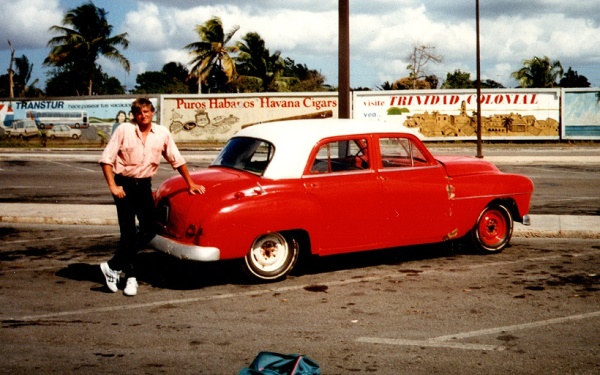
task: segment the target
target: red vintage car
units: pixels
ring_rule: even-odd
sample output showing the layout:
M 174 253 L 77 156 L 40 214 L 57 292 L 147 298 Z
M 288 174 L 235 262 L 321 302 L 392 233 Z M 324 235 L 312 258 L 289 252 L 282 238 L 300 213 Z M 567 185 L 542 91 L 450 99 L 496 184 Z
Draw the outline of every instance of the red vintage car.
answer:
M 165 181 L 156 192 L 160 231 L 151 244 L 154 248 L 182 259 L 201 261 L 240 259 L 250 275 L 262 280 L 276 280 L 284 277 L 292 270 L 300 254 L 327 255 L 439 242 L 466 238 L 478 252 L 495 253 L 502 251 L 511 239 L 514 220 L 527 225 L 533 182 L 525 176 L 502 173 L 492 163 L 473 157 L 433 156 L 415 134 L 398 125 L 352 120 L 329 119 L 276 122 L 256 125 L 243 129 L 230 139 L 208 169 L 192 173 L 193 180 L 207 187 L 205 195 L 188 195 L 184 180 L 178 176 Z

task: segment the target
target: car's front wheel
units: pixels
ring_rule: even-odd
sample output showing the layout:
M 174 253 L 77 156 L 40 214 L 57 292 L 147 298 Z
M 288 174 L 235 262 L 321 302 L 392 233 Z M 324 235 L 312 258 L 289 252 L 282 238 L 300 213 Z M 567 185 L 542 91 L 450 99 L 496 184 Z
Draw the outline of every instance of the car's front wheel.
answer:
M 498 253 L 502 251 L 508 244 L 512 236 L 513 228 L 513 220 L 511 215 L 507 208 L 502 205 L 493 204 L 487 207 L 482 211 L 475 225 L 470 234 L 472 242 L 478 252 L 483 254 Z
M 299 248 L 298 244 L 292 236 L 279 233 L 270 233 L 261 236 L 256 239 L 244 259 L 244 265 L 248 273 L 252 276 L 261 280 L 270 281 L 281 279 L 287 275 L 293 268 L 298 258 L 299 252 Z

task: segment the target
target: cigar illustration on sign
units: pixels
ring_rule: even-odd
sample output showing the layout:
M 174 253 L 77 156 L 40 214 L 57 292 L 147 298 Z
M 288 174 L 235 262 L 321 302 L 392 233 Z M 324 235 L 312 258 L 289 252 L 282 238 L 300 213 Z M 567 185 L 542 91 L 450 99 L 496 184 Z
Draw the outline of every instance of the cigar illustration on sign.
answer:
M 184 121 L 182 113 L 172 108 L 171 115 L 171 121 L 169 126 L 171 133 L 176 134 L 182 131 L 187 132 L 194 136 L 200 136 L 204 134 L 222 134 L 227 133 L 231 129 L 233 125 L 239 122 L 239 118 L 230 113 L 228 116 L 218 116 L 211 119 L 209 115 L 205 109 L 197 109 L 193 120 Z M 333 111 L 327 110 L 300 115 L 283 117 L 279 118 L 261 121 L 245 124 L 240 127 L 243 128 L 262 123 L 281 121 L 304 119 L 308 119 L 329 118 L 333 117 Z
M 250 126 L 265 123 L 280 121 L 296 120 L 305 119 L 310 119 L 329 118 L 333 117 L 333 111 L 329 110 L 321 111 L 308 114 L 293 116 L 280 118 L 252 123 L 242 125 L 242 129 Z
M 173 109 L 171 116 L 171 122 L 169 127 L 172 134 L 176 134 L 183 130 L 189 132 L 196 137 L 206 133 L 211 134 L 223 134 L 229 131 L 235 123 L 239 122 L 239 118 L 231 114 L 228 116 L 217 116 L 211 120 L 205 109 L 197 109 L 193 120 L 184 121 L 181 113 Z

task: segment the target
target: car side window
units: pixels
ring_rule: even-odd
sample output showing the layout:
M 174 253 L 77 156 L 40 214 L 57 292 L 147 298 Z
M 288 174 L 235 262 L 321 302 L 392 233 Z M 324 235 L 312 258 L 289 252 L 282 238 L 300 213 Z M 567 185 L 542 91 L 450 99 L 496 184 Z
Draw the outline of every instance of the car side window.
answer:
M 366 139 L 362 138 L 348 140 L 336 140 L 322 145 L 319 149 L 311 168 L 310 172 L 316 174 L 327 173 L 359 171 L 369 169 L 370 164 L 368 158 L 368 144 Z
M 389 138 L 380 138 L 379 142 L 382 164 L 383 168 L 402 168 L 424 166 L 428 165 L 428 161 L 419 148 L 415 145 L 411 139 L 396 137 L 391 137 Z

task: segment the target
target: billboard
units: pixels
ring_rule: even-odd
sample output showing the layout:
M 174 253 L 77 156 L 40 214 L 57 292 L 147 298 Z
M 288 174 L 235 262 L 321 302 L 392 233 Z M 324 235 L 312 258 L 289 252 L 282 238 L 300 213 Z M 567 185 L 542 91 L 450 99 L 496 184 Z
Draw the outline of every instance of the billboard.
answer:
M 475 90 L 409 90 L 401 91 L 353 92 L 353 118 L 366 119 L 396 123 L 418 131 L 425 140 L 474 140 L 477 136 L 477 108 L 478 98 Z M 560 103 L 560 89 L 534 90 L 495 89 L 482 91 L 479 100 L 481 104 L 481 119 L 482 139 L 559 139 Z
M 563 102 L 562 109 L 562 133 L 561 135 L 563 139 L 577 139 L 596 140 L 600 139 L 600 89 L 563 89 L 562 97 Z
M 176 141 L 190 142 L 199 141 L 225 141 L 242 128 L 256 124 L 281 120 L 289 120 L 307 118 L 338 118 L 338 101 L 337 92 L 332 93 L 292 93 L 197 95 L 162 95 L 161 100 L 161 118 L 163 126 L 168 126 Z
M 149 98 L 157 109 L 154 121 L 168 127 L 177 142 L 225 142 L 240 129 L 258 123 L 306 118 L 337 118 L 339 105 L 337 92 L 313 93 L 268 93 L 204 95 L 186 94 L 153 95 Z M 482 90 L 481 101 L 482 138 L 490 140 L 596 140 L 600 139 L 600 89 L 504 89 Z M 394 123 L 418 133 L 422 139 L 434 141 L 475 140 L 477 124 L 477 95 L 475 90 L 408 90 L 404 91 L 355 91 L 352 95 L 352 118 Z M 105 142 L 119 122 L 130 120 L 130 108 L 135 95 L 77 98 L 53 98 L 33 100 L 0 100 L 0 130 L 0 136 L 16 121 L 35 123 L 40 133 L 49 132 L 55 126 L 60 128 L 66 136 L 70 127 L 81 136 L 64 138 L 64 142 Z M 58 128 L 54 133 L 59 136 Z
M 94 141 L 109 138 L 113 128 L 120 122 L 131 120 L 130 109 L 135 97 L 114 97 L 108 98 L 96 97 L 85 99 L 73 99 L 69 98 L 61 99 L 28 100 L 0 101 L 0 124 L 7 128 L 13 121 L 30 119 L 34 121 L 41 132 L 49 132 L 55 128 L 67 126 L 81 131 L 81 137 L 65 139 L 70 142 L 77 142 Z M 156 108 L 158 106 L 158 98 L 150 98 Z

